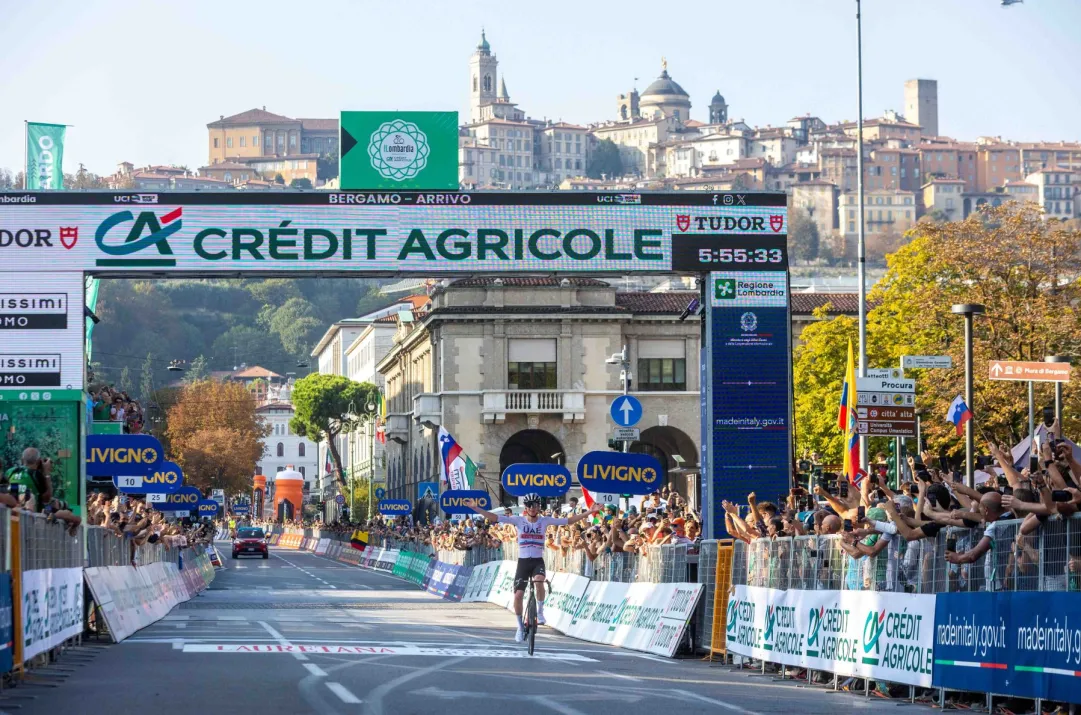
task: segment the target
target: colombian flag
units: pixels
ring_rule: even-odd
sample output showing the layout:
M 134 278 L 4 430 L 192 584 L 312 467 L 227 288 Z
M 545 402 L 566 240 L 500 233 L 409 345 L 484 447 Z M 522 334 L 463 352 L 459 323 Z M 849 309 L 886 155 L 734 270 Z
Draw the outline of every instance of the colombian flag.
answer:
M 851 483 L 857 483 L 860 464 L 859 443 L 859 436 L 857 432 L 856 415 L 857 394 L 856 389 L 856 374 L 853 347 L 850 339 L 848 347 L 847 367 L 840 400 L 838 423 L 838 428 L 844 435 L 844 459 L 843 474 Z

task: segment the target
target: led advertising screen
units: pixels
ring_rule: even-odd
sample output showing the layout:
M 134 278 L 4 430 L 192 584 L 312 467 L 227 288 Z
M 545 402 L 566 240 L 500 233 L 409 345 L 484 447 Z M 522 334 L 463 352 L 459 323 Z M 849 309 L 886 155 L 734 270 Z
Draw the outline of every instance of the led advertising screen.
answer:
M 708 538 L 725 537 L 723 500 L 745 505 L 748 493 L 755 492 L 760 501 L 774 501 L 789 489 L 791 466 L 791 360 L 787 273 L 758 272 L 715 272 L 708 277 L 705 318 L 707 325 L 705 416 L 703 431 L 706 439 L 704 524 Z
M 700 272 L 725 269 L 786 270 L 786 197 L 779 193 L 715 194 L 688 192 L 658 194 L 530 193 L 342 193 L 317 191 L 260 193 L 0 193 L 0 251 L 6 271 L 83 271 L 107 275 L 246 272 L 293 274 L 318 272 L 434 275 L 452 273 L 635 273 Z

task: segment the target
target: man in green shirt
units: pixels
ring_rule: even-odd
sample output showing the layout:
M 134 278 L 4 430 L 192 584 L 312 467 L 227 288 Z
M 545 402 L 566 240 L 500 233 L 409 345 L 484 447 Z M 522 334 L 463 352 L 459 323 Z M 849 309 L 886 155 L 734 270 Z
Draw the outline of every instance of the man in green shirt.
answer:
M 9 469 L 5 476 L 13 494 L 31 505 L 31 510 L 38 512 L 42 511 L 44 505 L 50 502 L 53 496 L 53 491 L 50 477 L 53 464 L 49 458 L 42 459 L 39 450 L 33 447 L 27 447 L 22 454 L 22 465 Z

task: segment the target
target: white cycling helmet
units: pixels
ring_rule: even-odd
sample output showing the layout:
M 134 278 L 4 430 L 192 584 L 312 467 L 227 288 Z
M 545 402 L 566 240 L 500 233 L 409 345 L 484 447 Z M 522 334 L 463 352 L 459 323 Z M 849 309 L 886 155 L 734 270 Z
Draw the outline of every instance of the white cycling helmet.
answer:
M 541 502 L 541 498 L 539 494 L 534 493 L 530 493 L 522 496 L 522 501 L 524 506 L 528 506 L 531 504 L 535 504 L 540 507 Z

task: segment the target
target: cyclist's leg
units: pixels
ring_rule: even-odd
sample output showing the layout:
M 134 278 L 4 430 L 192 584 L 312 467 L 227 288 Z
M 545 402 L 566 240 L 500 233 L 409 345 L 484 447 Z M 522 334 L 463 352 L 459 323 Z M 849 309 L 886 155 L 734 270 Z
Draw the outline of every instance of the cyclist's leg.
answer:
M 544 610 L 544 603 L 546 595 L 545 585 L 546 571 L 543 559 L 539 559 L 532 571 L 532 578 L 535 586 L 536 592 L 538 619 L 541 624 L 545 623 Z

